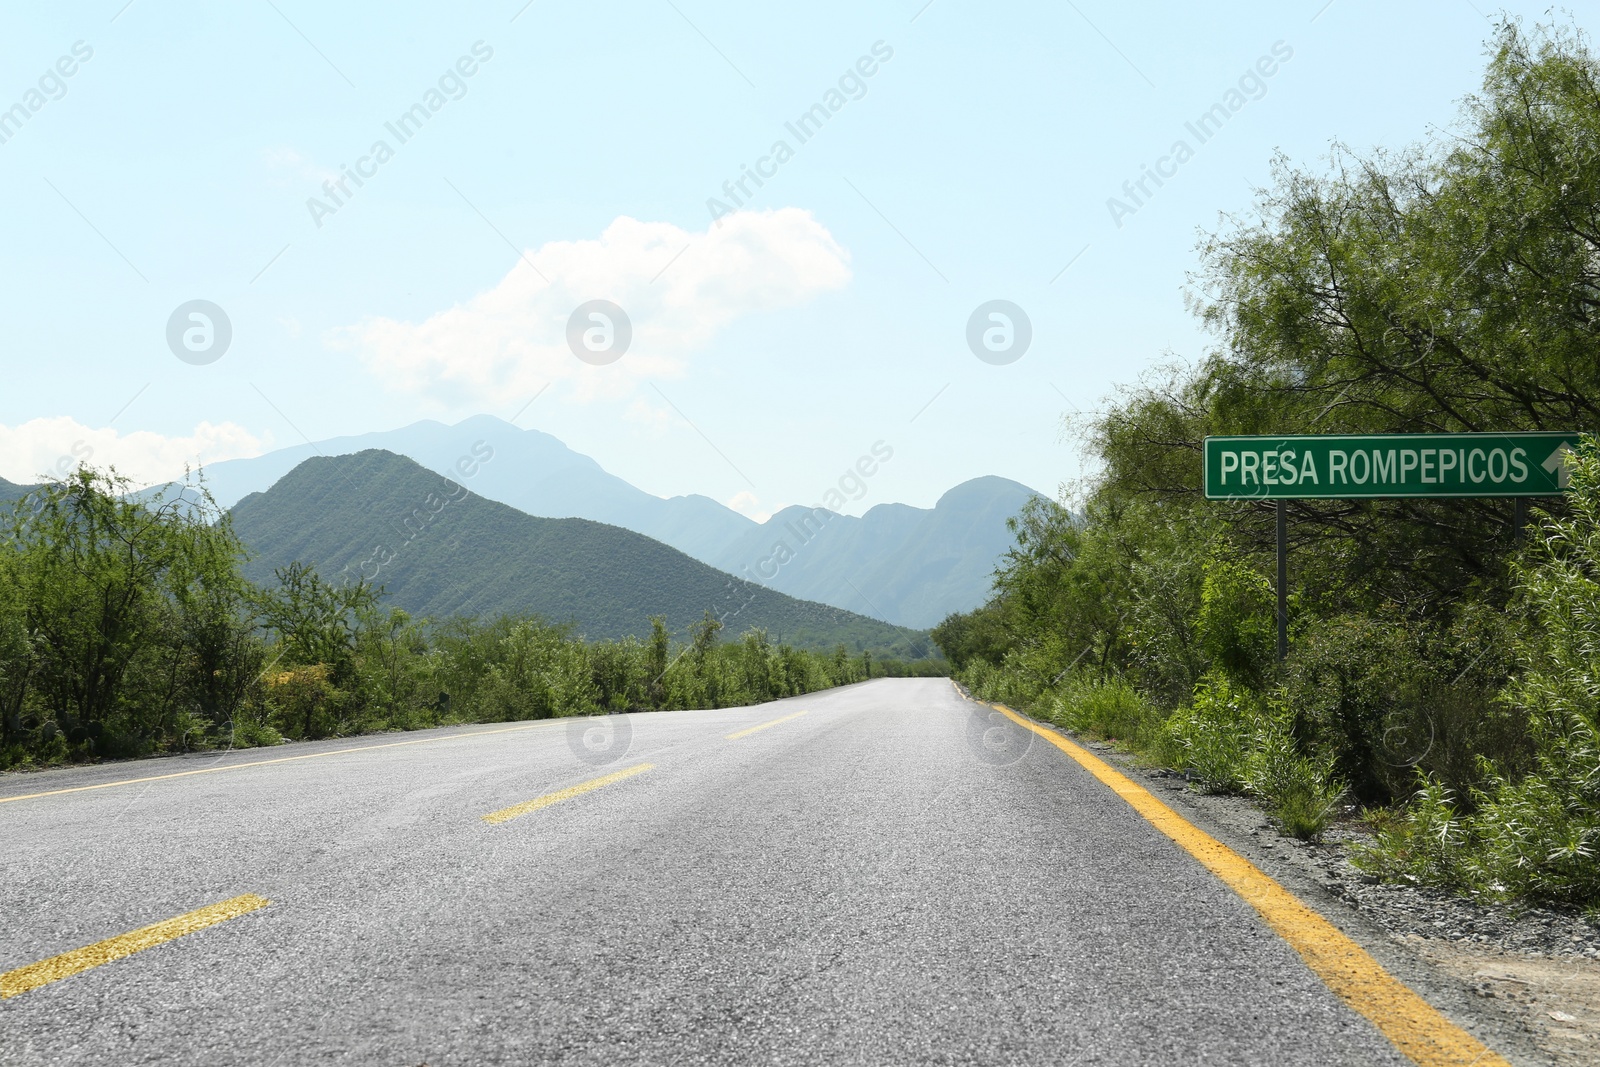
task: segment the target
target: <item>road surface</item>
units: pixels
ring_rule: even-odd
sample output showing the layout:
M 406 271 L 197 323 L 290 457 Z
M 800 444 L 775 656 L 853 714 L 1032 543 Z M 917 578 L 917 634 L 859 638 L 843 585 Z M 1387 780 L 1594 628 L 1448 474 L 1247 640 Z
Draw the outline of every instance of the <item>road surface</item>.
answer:
M 1235 893 L 1055 747 L 997 732 L 987 710 L 963 700 L 946 680 L 883 680 L 753 708 L 629 715 L 612 730 L 590 721 L 468 727 L 9 776 L 0 781 L 0 972 L 12 971 L 12 994 L 0 1002 L 0 1063 L 11 1064 L 690 1064 L 1395 1064 L 1408 1062 L 1362 1017 L 1345 1006 Z M 22 968 L 241 896 L 235 916 L 56 980 Z

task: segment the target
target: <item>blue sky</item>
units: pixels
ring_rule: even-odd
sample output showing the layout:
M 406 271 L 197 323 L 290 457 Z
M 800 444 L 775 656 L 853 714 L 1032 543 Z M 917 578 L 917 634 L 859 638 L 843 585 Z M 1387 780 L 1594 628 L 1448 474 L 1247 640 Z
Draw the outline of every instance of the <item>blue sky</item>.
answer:
M 1458 100 L 1478 87 L 1494 10 L 1463 0 L 1181 4 L 1045 3 L 735 4 L 705 1 L 336 5 L 284 0 L 214 4 L 115 0 L 13 11 L 0 42 L 0 107 L 24 106 L 0 147 L 6 386 L 0 390 L 0 476 L 27 481 L 75 452 L 148 481 L 173 475 L 187 458 L 224 459 L 323 438 L 486 412 L 552 433 L 643 489 L 662 495 L 700 491 L 757 515 L 815 499 L 878 440 L 895 450 L 853 510 L 892 500 L 928 506 L 959 480 L 994 473 L 1049 491 L 1084 474 L 1082 453 L 1062 414 L 1093 411 L 1152 366 L 1199 356 L 1208 345 L 1182 296 L 1199 232 L 1248 207 L 1276 152 L 1316 165 L 1336 138 L 1359 151 L 1407 145 L 1455 121 Z M 579 360 L 566 339 L 572 311 L 594 299 L 619 305 L 633 328 L 629 349 L 612 362 Z M 168 345 L 168 318 L 190 300 L 214 302 L 232 324 L 229 348 L 209 363 L 181 360 Z M 981 361 L 968 345 L 969 318 L 993 299 L 1022 308 L 1033 339 L 1013 362 Z M 1237 109 L 1203 144 L 1185 127 L 1237 88 Z M 1169 175 L 1136 204 L 1122 188 L 1158 165 Z M 756 167 L 769 175 L 736 203 L 723 187 Z M 789 126 L 816 104 L 828 117 L 803 142 Z M 418 103 L 427 119 L 395 134 L 388 126 Z M 1574 5 L 1571 18 L 1592 29 L 1595 5 Z M 1536 22 L 1546 4 L 1506 8 Z

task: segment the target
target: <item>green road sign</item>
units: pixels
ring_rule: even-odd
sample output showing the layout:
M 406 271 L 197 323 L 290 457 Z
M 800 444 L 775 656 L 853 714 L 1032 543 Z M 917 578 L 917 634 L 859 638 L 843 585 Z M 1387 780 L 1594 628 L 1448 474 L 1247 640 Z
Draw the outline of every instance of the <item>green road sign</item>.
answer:
M 1262 499 L 1441 497 L 1529 497 L 1561 495 L 1568 487 L 1570 454 L 1581 438 L 1577 432 L 1352 435 L 1219 436 L 1204 438 L 1205 498 L 1225 500 Z

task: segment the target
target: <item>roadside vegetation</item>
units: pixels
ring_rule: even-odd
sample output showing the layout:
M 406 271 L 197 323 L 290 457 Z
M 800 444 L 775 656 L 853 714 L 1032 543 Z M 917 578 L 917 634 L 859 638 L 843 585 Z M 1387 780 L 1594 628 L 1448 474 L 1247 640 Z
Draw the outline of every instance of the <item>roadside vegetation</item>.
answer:
M 1204 789 L 1255 795 L 1291 835 L 1317 837 L 1340 809 L 1358 809 L 1377 830 L 1360 861 L 1378 875 L 1495 898 L 1600 907 L 1600 458 L 1591 435 L 1573 464 L 1569 497 L 1536 501 L 1524 515 L 1511 500 L 1428 499 L 1290 502 L 1290 656 L 1276 657 L 1273 504 L 1202 500 L 1201 439 L 1210 434 L 1600 430 L 1600 65 L 1580 33 L 1506 23 L 1492 43 L 1484 84 L 1449 137 L 1404 152 L 1361 158 L 1340 147 L 1315 173 L 1280 159 L 1254 214 L 1204 238 L 1190 300 L 1217 340 L 1198 364 L 1169 368 L 1125 391 L 1083 431 L 1098 474 L 1054 503 L 1037 502 L 1012 522 L 1017 542 L 998 572 L 993 600 L 975 612 L 947 617 L 933 635 L 971 690 L 1072 729 L 1115 740 L 1194 777 Z
M 383 605 L 382 590 L 365 583 L 333 584 L 302 563 L 279 569 L 274 584 L 259 587 L 241 576 L 246 554 L 228 519 L 202 493 L 142 498 L 111 473 L 82 468 L 66 479 L 42 486 L 11 505 L 0 528 L 0 770 L 457 723 L 520 720 L 641 710 L 734 706 L 792 696 L 888 674 L 947 672 L 943 662 L 886 662 L 838 648 L 828 655 L 774 644 L 758 629 L 724 642 L 710 613 L 677 641 L 659 616 L 648 638 L 587 642 L 567 628 L 535 617 L 423 620 Z

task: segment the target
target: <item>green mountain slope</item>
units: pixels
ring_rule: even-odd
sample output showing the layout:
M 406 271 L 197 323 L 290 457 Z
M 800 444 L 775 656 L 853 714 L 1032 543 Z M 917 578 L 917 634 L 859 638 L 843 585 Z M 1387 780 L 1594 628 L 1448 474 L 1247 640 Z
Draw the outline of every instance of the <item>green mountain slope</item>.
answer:
M 306 459 L 380 449 L 408 457 L 443 476 L 460 478 L 473 492 L 535 516 L 584 518 L 628 529 L 667 544 L 716 569 L 751 579 L 792 597 L 826 603 L 905 626 L 930 628 L 951 612 L 973 610 L 988 598 L 994 568 L 1014 541 L 1005 523 L 1036 493 L 1028 487 L 999 477 L 979 477 L 950 489 L 931 510 L 899 504 L 878 504 L 859 517 L 791 507 L 760 524 L 701 494 L 661 499 L 628 483 L 548 434 L 480 414 L 452 426 L 426 420 L 398 429 L 297 445 L 252 458 L 225 461 L 206 467 L 207 486 L 221 506 L 230 506 L 248 493 L 266 489 Z M 769 561 L 780 542 L 794 557 L 775 572 Z M 460 474 L 462 462 L 474 473 Z
M 312 564 L 329 580 L 362 574 L 387 588 L 388 602 L 414 614 L 437 617 L 532 612 L 557 622 L 569 622 L 590 639 L 647 634 L 651 614 L 663 614 L 679 632 L 709 609 L 724 620 L 726 637 L 756 626 L 797 647 L 912 651 L 927 648 L 920 636 L 838 608 L 796 599 L 729 576 L 643 535 L 589 520 L 538 518 L 475 495 L 406 458 L 376 449 L 348 456 L 307 459 L 265 492 L 246 497 L 231 510 L 236 531 L 255 556 L 245 570 L 253 580 L 270 584 L 274 568 L 297 560 Z
M 32 485 L 20 485 L 0 478 L 0 506 L 19 499 L 38 486 Z

